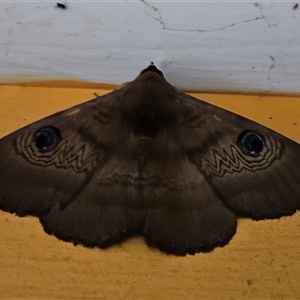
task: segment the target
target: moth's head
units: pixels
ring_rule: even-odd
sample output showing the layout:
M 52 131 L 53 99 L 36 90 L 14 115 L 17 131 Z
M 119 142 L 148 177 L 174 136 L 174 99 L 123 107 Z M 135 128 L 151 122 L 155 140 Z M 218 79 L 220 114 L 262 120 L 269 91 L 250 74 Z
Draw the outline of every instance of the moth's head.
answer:
M 157 134 L 158 129 L 170 125 L 176 119 L 177 113 L 177 107 L 174 103 L 174 99 L 176 99 L 176 92 L 173 86 L 167 82 L 162 73 L 154 64 L 152 64 L 142 71 L 136 79 L 125 86 L 122 94 L 121 109 L 121 114 L 124 121 L 128 123 L 136 135 L 153 138 Z
M 173 98 L 175 89 L 165 78 L 162 71 L 160 71 L 152 62 L 148 67 L 140 72 L 136 79 L 130 82 L 125 85 L 126 89 L 125 94 L 130 94 L 130 97 L 135 98 L 137 103 L 143 102 L 147 102 L 146 98 L 153 99 L 148 101 L 154 101 L 157 103 L 161 102 L 165 102 L 164 99 L 169 98 Z
M 147 90 L 147 86 L 151 88 L 155 87 L 156 91 L 164 87 L 168 89 L 169 88 L 171 87 L 170 83 L 166 80 L 162 71 L 160 70 L 151 62 L 151 63 L 147 68 L 143 69 L 140 73 L 135 79 L 135 80 L 129 83 L 131 84 L 133 83 L 136 87 L 140 82 Z
M 158 69 L 157 68 L 152 61 L 151 64 L 145 69 L 140 72 L 140 76 L 148 72 L 152 72 L 155 73 L 164 78 L 163 72 Z

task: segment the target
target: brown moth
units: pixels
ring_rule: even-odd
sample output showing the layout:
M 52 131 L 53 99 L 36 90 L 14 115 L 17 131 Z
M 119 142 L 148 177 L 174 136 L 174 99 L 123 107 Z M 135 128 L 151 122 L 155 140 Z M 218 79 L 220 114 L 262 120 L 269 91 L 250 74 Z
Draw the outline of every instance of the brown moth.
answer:
M 20 216 L 32 215 L 39 217 L 45 231 L 62 240 L 86 246 L 104 248 L 120 242 L 130 235 L 139 234 L 145 237 L 146 243 L 168 253 L 180 255 L 211 251 L 216 247 L 226 245 L 236 232 L 237 217 L 247 217 L 255 220 L 270 219 L 293 215 L 300 207 L 300 185 L 299 180 L 300 146 L 287 138 L 254 122 L 215 106 L 205 103 L 178 90 L 166 81 L 161 71 L 151 64 L 133 81 L 121 88 L 85 103 L 55 114 L 16 131 L 0 141 L 0 208 Z

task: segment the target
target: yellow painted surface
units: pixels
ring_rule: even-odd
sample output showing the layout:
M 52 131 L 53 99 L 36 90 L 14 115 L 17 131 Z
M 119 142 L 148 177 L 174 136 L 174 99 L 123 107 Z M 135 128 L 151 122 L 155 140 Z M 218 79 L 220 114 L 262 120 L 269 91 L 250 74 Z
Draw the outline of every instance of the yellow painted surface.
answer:
M 237 233 L 226 247 L 216 249 L 211 253 L 192 256 L 180 257 L 166 255 L 145 245 L 142 238 L 134 237 L 123 243 L 105 250 L 86 248 L 59 241 L 55 237 L 45 234 L 37 218 L 29 217 L 21 218 L 0 211 L 0 299 L 21 299 L 25 298 L 36 299 L 296 299 L 300 297 L 300 213 L 277 220 L 256 222 L 248 219 L 239 219 Z M 95 93 L 102 94 L 106 90 L 36 87 L 0 86 L 0 137 L 47 115 L 93 98 Z M 300 97 L 201 94 L 201 98 L 255 120 L 295 140 L 300 142 Z

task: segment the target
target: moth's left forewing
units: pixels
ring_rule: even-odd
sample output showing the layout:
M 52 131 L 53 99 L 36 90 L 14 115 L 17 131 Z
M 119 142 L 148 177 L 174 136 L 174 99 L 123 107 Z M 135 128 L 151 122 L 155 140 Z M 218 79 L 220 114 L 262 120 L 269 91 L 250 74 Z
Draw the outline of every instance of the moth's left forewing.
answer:
M 55 114 L 27 126 L 1 139 L 0 144 L 0 208 L 4 210 L 22 215 L 30 214 L 39 216 L 47 211 L 56 203 L 61 204 L 67 203 L 78 190 L 83 186 L 94 171 L 106 158 L 109 154 L 109 149 L 118 138 L 120 127 L 114 120 L 114 107 L 117 103 L 110 100 L 117 96 L 112 93 L 107 95 Z
M 286 215 L 290 215 L 300 208 L 300 146 L 293 141 L 257 123 L 215 106 L 209 104 L 180 92 L 180 104 L 181 108 L 179 132 L 179 140 L 186 154 L 208 181 L 211 187 L 228 207 L 239 216 L 246 216 L 254 219 L 275 218 Z

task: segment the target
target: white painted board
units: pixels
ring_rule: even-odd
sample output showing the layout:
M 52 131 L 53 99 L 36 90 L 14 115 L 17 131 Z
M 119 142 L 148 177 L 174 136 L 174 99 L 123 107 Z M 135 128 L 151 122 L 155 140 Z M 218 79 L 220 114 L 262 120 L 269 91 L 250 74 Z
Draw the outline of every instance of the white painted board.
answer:
M 119 84 L 133 79 L 152 61 L 162 70 L 169 81 L 181 89 L 203 91 L 260 92 L 266 91 L 288 93 L 300 93 L 300 11 L 295 2 L 210 1 L 206 2 L 198 1 L 106 1 L 86 2 L 66 1 L 66 9 L 58 8 L 55 1 L 0 1 L 0 82 L 10 82 L 52 79 L 66 79 Z

